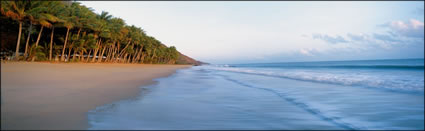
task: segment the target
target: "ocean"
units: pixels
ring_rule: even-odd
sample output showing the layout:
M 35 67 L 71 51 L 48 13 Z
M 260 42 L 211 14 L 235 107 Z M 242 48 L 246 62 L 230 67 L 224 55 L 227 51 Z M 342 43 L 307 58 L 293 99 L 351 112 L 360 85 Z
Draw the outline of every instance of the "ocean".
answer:
M 329 61 L 315 62 L 267 63 L 215 65 L 196 66 L 191 68 L 179 70 L 174 74 L 168 77 L 156 79 L 157 83 L 149 86 L 142 87 L 141 95 L 137 98 L 121 101 L 98 107 L 88 113 L 90 129 L 325 129 L 344 129 L 348 130 L 359 129 L 390 129 L 395 130 L 424 129 L 424 59 L 396 59 L 388 60 Z

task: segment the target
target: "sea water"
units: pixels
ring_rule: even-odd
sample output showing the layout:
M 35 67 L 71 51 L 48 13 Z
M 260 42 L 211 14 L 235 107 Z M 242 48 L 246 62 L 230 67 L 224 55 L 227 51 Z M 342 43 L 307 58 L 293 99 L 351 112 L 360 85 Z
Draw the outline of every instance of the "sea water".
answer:
M 168 77 L 158 79 L 156 84 L 144 87 L 139 97 L 102 106 L 88 113 L 90 129 L 349 129 L 424 129 L 424 59 L 404 59 L 400 60 L 333 61 L 319 62 L 273 63 L 249 64 L 217 65 L 200 66 L 179 70 L 174 74 Z

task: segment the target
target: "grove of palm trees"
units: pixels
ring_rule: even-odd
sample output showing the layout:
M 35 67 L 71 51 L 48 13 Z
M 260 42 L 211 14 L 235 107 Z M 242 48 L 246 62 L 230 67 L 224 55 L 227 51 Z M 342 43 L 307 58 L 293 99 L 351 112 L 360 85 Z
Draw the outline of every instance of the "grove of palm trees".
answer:
M 120 63 L 136 63 L 159 64 L 195 64 L 190 62 L 185 58 L 179 61 L 179 57 L 186 57 L 177 51 L 174 46 L 168 47 L 153 37 L 146 34 L 144 30 L 133 25 L 127 25 L 123 19 L 109 15 L 107 11 L 99 14 L 94 13 L 93 9 L 87 7 L 77 2 L 63 1 L 46 1 L 16 0 L 14 1 L 1 1 L 1 51 L 2 59 L 7 59 L 19 61 L 40 61 L 73 62 L 84 62 L 93 63 L 97 62 Z

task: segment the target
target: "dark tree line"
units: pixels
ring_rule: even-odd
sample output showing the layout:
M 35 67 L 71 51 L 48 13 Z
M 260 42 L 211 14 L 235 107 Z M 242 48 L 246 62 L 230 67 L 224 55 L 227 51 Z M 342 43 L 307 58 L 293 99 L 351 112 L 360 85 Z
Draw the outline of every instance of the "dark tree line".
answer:
M 146 35 L 144 30 L 133 25 L 127 25 L 123 19 L 109 15 L 107 11 L 100 14 L 93 13 L 93 9 L 84 6 L 77 2 L 63 1 L 46 1 L 16 0 L 14 1 L 1 1 L 1 23 L 14 22 L 12 25 L 16 25 L 18 30 L 14 58 L 15 60 L 32 61 L 55 61 L 53 60 L 72 62 L 70 61 L 81 62 L 101 62 L 124 63 L 154 63 L 175 64 L 179 57 L 179 53 L 174 46 L 168 47 L 153 37 Z M 23 46 L 23 54 L 18 52 L 22 52 L 21 46 Z M 11 27 L 2 27 L 5 28 L 13 28 Z

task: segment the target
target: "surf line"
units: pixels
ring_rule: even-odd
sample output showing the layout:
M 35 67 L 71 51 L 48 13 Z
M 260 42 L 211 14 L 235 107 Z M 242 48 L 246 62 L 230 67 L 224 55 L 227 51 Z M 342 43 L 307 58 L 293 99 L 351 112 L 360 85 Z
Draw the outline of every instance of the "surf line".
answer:
M 306 111 L 319 118 L 323 120 L 331 123 L 339 127 L 349 130 L 358 130 L 362 129 L 351 124 L 345 122 L 337 121 L 337 118 L 324 115 L 322 112 L 317 109 L 315 109 L 302 102 L 296 101 L 297 100 L 281 93 L 276 92 L 275 90 L 264 88 L 258 87 L 243 83 L 234 79 L 232 79 L 224 75 L 216 74 L 216 75 L 220 76 L 224 79 L 242 86 L 252 88 L 263 90 L 270 92 L 278 96 L 288 102 Z
M 349 84 L 345 84 L 340 82 L 324 81 L 312 79 L 306 79 L 296 78 L 289 76 L 285 75 L 267 74 L 258 73 L 248 72 L 239 71 L 229 70 L 215 69 L 211 69 L 214 70 L 226 72 L 243 74 L 252 75 L 262 76 L 269 77 L 287 79 L 294 80 L 298 81 L 311 82 L 323 84 L 328 84 L 344 86 L 349 86 L 359 88 L 363 88 L 368 89 L 377 90 L 395 93 L 402 93 L 414 95 L 424 95 L 424 91 L 420 89 L 414 90 L 404 89 L 384 88 L 380 88 L 383 86 L 375 86 L 367 84 L 359 83 Z

